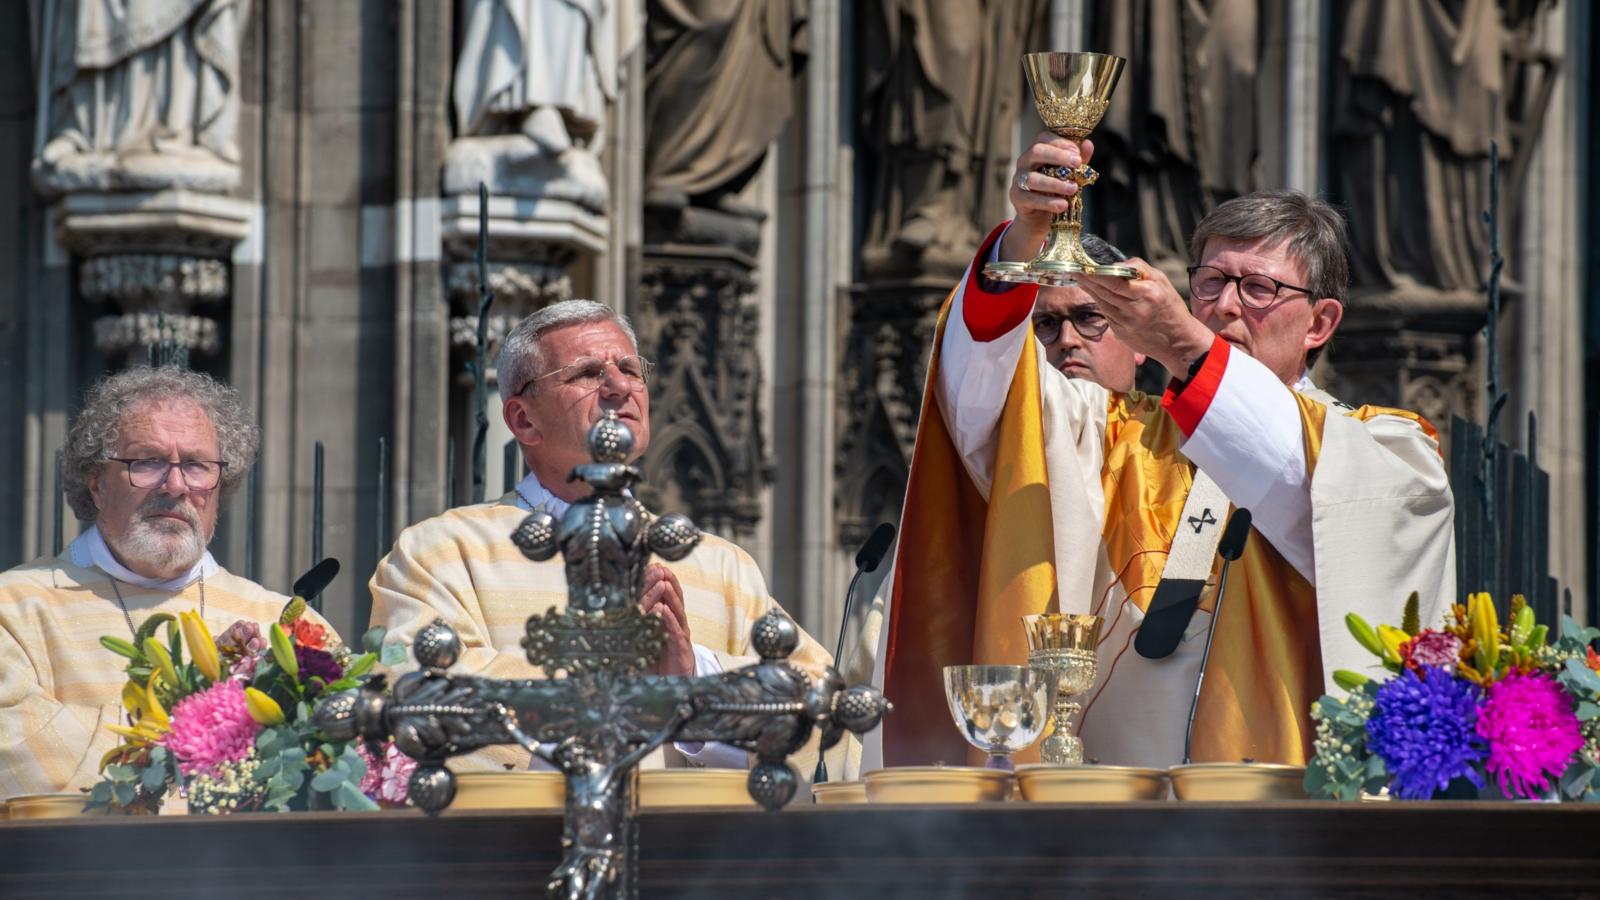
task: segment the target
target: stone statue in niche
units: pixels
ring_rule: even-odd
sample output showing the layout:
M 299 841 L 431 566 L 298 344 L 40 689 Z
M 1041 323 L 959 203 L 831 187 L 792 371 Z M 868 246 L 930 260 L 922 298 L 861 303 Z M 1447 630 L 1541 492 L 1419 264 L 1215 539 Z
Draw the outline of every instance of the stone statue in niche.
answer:
M 38 146 L 32 172 L 36 188 L 45 196 L 88 191 L 145 191 L 175 188 L 214 193 L 226 193 L 238 184 L 240 156 L 236 141 L 239 106 L 240 41 L 249 13 L 249 0 L 81 0 L 40 4 L 39 80 L 46 88 L 42 147 Z
M 626 0 L 461 0 L 461 35 L 453 88 L 456 139 L 447 150 L 442 188 L 446 194 L 473 194 L 482 180 L 493 194 L 569 201 L 597 214 L 605 212 L 609 188 L 598 158 L 604 143 L 608 105 L 617 97 L 619 60 L 627 54 L 636 30 Z
M 646 212 L 646 244 L 727 244 L 752 255 L 757 248 L 764 212 L 740 200 L 740 194 L 759 170 L 769 145 L 782 131 L 792 111 L 793 77 L 805 53 L 803 0 L 647 0 L 644 188 Z
M 1220 203 L 1261 187 L 1259 134 L 1275 124 L 1261 121 L 1258 76 L 1261 70 L 1261 48 L 1283 30 L 1278 4 L 1261 0 L 1134 0 L 1096 6 L 1091 46 L 1128 59 L 1128 69 L 1094 138 L 1099 146 L 1095 159 L 1104 173 L 1099 190 L 1108 192 L 1095 207 L 1096 230 L 1116 245 L 1157 265 L 1179 285 L 1185 284 L 1189 237 L 1202 217 Z
M 862 143 L 870 152 L 869 221 L 860 259 L 868 280 L 960 272 L 986 229 L 1006 216 L 1008 180 L 1015 155 L 1012 146 L 1025 88 L 1020 56 L 1030 48 L 1029 39 L 1044 34 L 1045 0 L 875 0 L 862 8 Z
M 1538 101 L 1524 108 L 1520 98 L 1537 65 L 1546 65 L 1543 90 L 1548 90 L 1553 63 L 1521 50 L 1547 4 L 1544 0 L 1422 0 L 1395 4 L 1378 0 L 1352 0 L 1340 5 L 1331 120 L 1331 179 L 1351 221 L 1353 283 L 1365 291 L 1387 291 L 1405 295 L 1447 293 L 1474 295 L 1482 290 L 1488 263 L 1488 238 L 1480 216 L 1488 207 L 1488 162 L 1491 140 L 1500 146 L 1505 208 L 1514 211 L 1520 203 L 1518 165 L 1536 139 L 1544 108 Z

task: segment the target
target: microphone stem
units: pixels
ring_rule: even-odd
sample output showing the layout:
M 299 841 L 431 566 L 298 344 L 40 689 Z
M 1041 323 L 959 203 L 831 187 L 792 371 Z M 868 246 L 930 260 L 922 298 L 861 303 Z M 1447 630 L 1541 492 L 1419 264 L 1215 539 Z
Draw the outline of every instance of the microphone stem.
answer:
M 1200 667 L 1188 716 L 1184 748 L 1183 764 L 1187 765 L 1192 762 L 1192 743 L 1197 709 L 1217 624 L 1222 606 L 1229 566 L 1233 560 L 1225 557 L 1219 576 L 1218 587 L 1211 620 L 1209 624 Z
M 855 589 L 864 570 L 858 566 L 847 588 L 846 596 L 839 635 L 834 656 L 834 664 L 836 669 L 841 668 L 840 661 L 851 618 L 851 610 Z M 812 783 L 817 784 L 828 782 L 828 775 L 824 755 L 819 750 L 819 756 Z

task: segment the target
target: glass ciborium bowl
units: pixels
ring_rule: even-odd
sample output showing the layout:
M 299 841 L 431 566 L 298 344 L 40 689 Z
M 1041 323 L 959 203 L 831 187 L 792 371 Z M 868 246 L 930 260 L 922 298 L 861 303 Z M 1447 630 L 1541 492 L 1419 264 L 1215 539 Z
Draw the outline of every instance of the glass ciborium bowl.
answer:
M 1050 613 L 1022 617 L 1029 650 L 1028 659 L 1030 667 L 1057 672 L 1057 691 L 1053 705 L 1054 728 L 1041 745 L 1040 758 L 1048 765 L 1069 765 L 1082 763 L 1084 759 L 1083 743 L 1077 735 L 1075 719 L 1082 707 L 1076 698 L 1087 692 L 1093 684 L 1097 673 L 1097 647 L 1103 619 L 1095 615 Z
M 1051 671 L 1022 666 L 1002 665 L 947 666 L 944 670 L 946 699 L 953 719 L 967 741 L 988 755 L 987 768 L 1012 770 L 1011 754 L 1032 745 L 1042 734 L 1049 720 L 1051 704 L 1056 692 L 1056 674 Z

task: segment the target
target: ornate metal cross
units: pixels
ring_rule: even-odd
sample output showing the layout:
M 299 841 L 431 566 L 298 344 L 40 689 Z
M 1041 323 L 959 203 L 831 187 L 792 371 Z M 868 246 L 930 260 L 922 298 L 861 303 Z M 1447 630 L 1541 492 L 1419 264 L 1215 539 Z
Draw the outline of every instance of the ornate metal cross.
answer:
M 432 814 L 450 805 L 456 789 L 445 759 L 489 745 L 517 743 L 565 772 L 564 858 L 547 883 L 551 898 L 627 897 L 636 893 L 634 838 L 635 764 L 666 741 L 720 741 L 758 754 L 747 783 L 753 799 L 775 810 L 793 798 L 799 778 L 785 760 L 819 728 L 822 751 L 836 744 L 845 730 L 861 734 L 875 727 L 889 706 L 874 688 L 847 687 L 835 669 L 815 676 L 785 661 L 798 644 L 799 632 L 793 621 L 775 610 L 754 623 L 751 641 L 762 662 L 738 670 L 700 677 L 645 675 L 665 645 L 662 623 L 638 609 L 645 564 L 652 553 L 671 561 L 684 558 L 699 541 L 699 530 L 681 513 L 654 517 L 627 492 L 640 473 L 625 462 L 633 445 L 632 434 L 612 413 L 592 427 L 588 437 L 593 463 L 578 466 L 570 477 L 592 485 L 593 495 L 572 505 L 558 523 L 548 512 L 534 511 L 510 536 L 527 557 L 541 561 L 563 554 L 569 591 L 568 606 L 530 617 L 523 645 L 530 661 L 550 678 L 506 680 L 448 675 L 462 648 L 458 636 L 439 619 L 419 632 L 412 645 L 421 670 L 399 677 L 389 698 L 380 683 L 327 698 L 316 711 L 316 721 L 335 739 L 393 737 L 397 746 L 420 763 L 409 784 L 413 803 Z

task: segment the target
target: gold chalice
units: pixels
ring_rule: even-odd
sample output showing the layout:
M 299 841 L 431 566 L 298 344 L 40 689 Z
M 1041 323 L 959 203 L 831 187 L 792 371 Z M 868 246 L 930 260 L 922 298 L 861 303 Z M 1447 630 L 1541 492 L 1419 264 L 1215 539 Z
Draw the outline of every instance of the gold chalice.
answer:
M 1057 689 L 1053 704 L 1054 730 L 1040 745 L 1041 761 L 1050 765 L 1082 764 L 1084 758 L 1082 741 L 1075 732 L 1075 717 L 1082 708 L 1075 698 L 1088 691 L 1093 684 L 1097 673 L 1097 646 L 1103 621 L 1100 617 L 1086 614 L 1042 614 L 1022 617 L 1029 649 L 1028 657 L 1029 667 L 1057 672 Z
M 1120 57 L 1094 53 L 1045 53 L 1025 54 L 1024 66 L 1034 94 L 1035 106 L 1045 126 L 1055 134 L 1076 142 L 1084 140 L 1101 120 L 1126 61 Z M 1132 266 L 1098 264 L 1088 256 L 1081 243 L 1083 190 L 1097 180 L 1099 174 L 1085 163 L 1076 168 L 1054 167 L 1047 174 L 1078 184 L 1079 190 L 1069 200 L 1068 210 L 1055 216 L 1045 248 L 1029 262 L 999 262 L 986 265 L 985 276 L 1002 281 L 1072 287 L 1078 274 L 1113 275 L 1132 279 L 1140 276 Z

